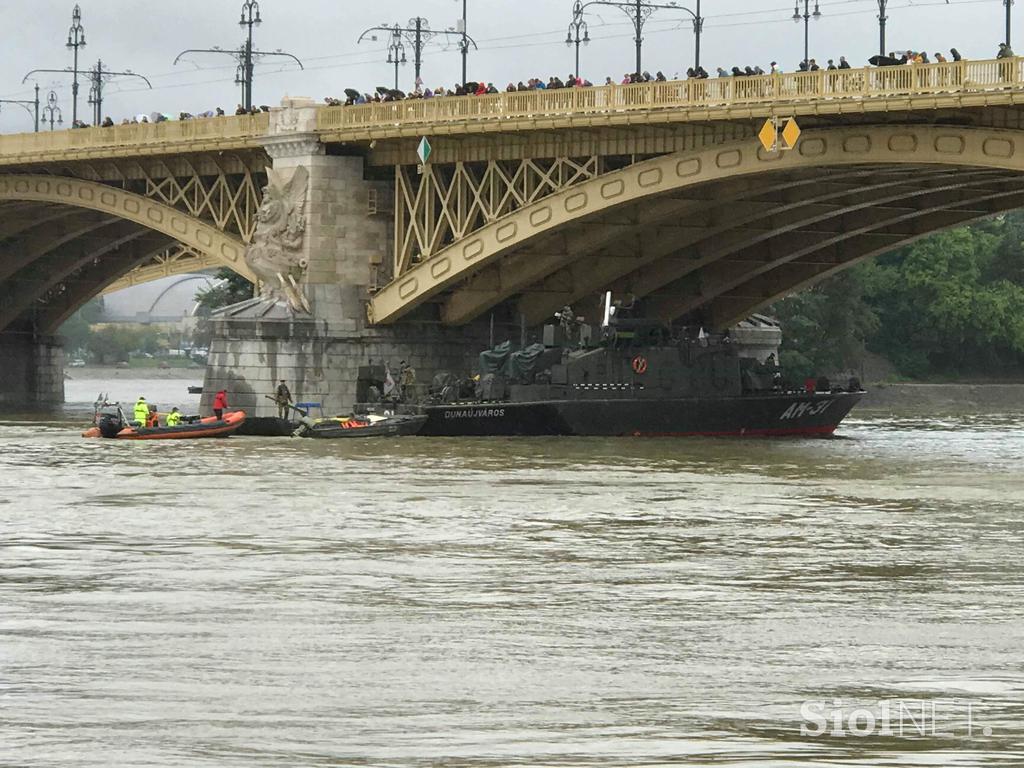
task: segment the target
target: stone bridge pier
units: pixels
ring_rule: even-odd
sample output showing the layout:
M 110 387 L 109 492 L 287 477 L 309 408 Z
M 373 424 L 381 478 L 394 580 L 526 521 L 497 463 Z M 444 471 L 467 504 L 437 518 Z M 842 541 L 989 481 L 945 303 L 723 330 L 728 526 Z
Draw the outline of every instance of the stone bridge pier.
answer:
M 280 380 L 284 378 L 296 402 L 321 402 L 324 414 L 348 413 L 355 401 L 360 366 L 388 364 L 396 381 L 402 360 L 415 368 L 418 385 L 426 385 L 439 370 L 461 374 L 469 372 L 477 355 L 488 344 L 489 322 L 460 328 L 444 328 L 427 307 L 398 326 L 372 327 L 366 320 L 371 288 L 384 278 L 379 272 L 391 261 L 394 244 L 394 218 L 389 206 L 376 203 L 394 200 L 393 181 L 371 178 L 360 155 L 329 154 L 315 132 L 316 109 L 310 100 L 291 99 L 274 112 L 266 145 L 275 172 L 281 179 L 294 179 L 302 168 L 308 176 L 301 255 L 305 267 L 301 288 L 311 312 L 294 312 L 280 302 L 245 303 L 222 313 L 216 320 L 204 388 L 203 407 L 209 409 L 215 391 L 227 389 L 229 405 L 256 417 L 276 416 L 277 408 L 266 396 L 273 395 Z
M 52 337 L 42 337 L 27 333 L 7 332 L 0 334 L 0 400 L 0 408 L 7 410 L 30 410 L 59 406 L 64 402 L 63 349 L 59 339 Z

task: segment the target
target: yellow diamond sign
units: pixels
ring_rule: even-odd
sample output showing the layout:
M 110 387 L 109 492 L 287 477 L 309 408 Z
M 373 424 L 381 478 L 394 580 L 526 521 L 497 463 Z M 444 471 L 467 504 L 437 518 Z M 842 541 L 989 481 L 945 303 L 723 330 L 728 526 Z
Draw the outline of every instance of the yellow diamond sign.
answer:
M 767 119 L 762 128 L 758 134 L 758 138 L 767 153 L 775 150 L 778 132 L 776 124 L 773 119 Z
M 793 149 L 796 145 L 802 132 L 795 119 L 790 118 L 787 122 L 781 132 L 782 141 L 784 149 Z

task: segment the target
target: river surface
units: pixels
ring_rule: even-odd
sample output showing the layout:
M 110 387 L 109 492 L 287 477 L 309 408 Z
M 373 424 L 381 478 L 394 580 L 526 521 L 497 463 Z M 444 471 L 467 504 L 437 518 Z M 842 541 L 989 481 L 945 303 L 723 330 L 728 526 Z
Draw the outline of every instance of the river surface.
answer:
M 83 410 L 101 388 L 76 381 L 62 415 L 0 417 L 0 766 L 653 766 L 1023 766 L 1024 749 L 1024 415 L 850 418 L 833 440 L 715 440 L 545 439 L 338 441 L 238 438 L 217 441 L 135 443 L 80 439 Z M 119 382 L 116 397 L 193 405 L 181 382 Z

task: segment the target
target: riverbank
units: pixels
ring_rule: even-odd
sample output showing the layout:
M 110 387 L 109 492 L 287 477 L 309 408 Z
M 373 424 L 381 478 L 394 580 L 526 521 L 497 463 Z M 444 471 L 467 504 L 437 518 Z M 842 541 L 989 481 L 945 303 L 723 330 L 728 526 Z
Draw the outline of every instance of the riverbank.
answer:
M 164 369 L 153 367 L 138 367 L 120 368 L 113 366 L 90 366 L 74 368 L 65 367 L 65 379 L 77 381 L 142 380 L 185 380 L 202 382 L 206 369 L 202 366 L 168 368 Z
M 947 412 L 995 412 L 1004 413 L 1024 410 L 1024 383 L 984 384 L 962 383 L 899 383 L 895 384 L 873 384 L 867 386 L 868 393 L 856 410 L 900 412 L 914 411 Z

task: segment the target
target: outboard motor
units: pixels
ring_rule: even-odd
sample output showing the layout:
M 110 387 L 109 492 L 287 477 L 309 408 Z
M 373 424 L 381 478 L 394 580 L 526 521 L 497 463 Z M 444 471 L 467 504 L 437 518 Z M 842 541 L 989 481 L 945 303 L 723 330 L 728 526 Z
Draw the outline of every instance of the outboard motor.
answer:
M 120 414 L 114 414 L 106 413 L 100 415 L 97 424 L 100 433 L 103 438 L 115 438 L 125 426 Z

